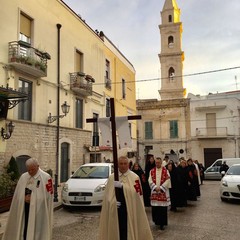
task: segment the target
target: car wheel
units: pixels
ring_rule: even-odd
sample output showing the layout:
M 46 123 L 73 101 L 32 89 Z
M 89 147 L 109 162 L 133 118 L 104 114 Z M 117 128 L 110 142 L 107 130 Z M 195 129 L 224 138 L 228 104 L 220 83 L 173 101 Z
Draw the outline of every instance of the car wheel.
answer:
M 70 211 L 71 211 L 71 206 L 69 206 L 62 204 L 64 205 L 62 205 L 65 210 Z
M 228 200 L 228 199 L 221 197 L 221 199 L 223 202 L 227 202 Z

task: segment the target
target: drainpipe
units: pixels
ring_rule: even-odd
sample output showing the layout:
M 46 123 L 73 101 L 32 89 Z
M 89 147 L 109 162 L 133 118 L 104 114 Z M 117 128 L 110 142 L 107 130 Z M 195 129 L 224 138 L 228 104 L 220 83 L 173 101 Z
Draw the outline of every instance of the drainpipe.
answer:
M 61 115 L 60 114 L 60 104 L 59 106 L 60 100 L 60 30 L 62 26 L 61 24 L 60 24 L 55 25 L 57 26 L 57 116 Z M 56 171 L 55 175 L 54 194 L 54 202 L 58 202 L 58 182 L 59 164 L 59 144 L 60 126 L 59 127 L 60 120 L 58 116 L 57 120 L 57 124 L 56 143 Z

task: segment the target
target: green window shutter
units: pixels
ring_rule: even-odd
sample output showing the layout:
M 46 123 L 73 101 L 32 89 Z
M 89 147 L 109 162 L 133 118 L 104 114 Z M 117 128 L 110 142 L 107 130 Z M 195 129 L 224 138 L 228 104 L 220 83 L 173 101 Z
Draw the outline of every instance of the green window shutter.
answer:
M 145 139 L 153 139 L 153 133 L 152 122 L 145 122 Z
M 177 120 L 174 120 L 170 121 L 170 138 L 178 138 L 178 121 Z

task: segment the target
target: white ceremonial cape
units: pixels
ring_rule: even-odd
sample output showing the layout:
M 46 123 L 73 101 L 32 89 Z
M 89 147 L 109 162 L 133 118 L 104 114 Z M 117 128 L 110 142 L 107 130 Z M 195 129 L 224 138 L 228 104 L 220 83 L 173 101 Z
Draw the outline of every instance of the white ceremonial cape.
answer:
M 119 176 L 119 181 L 122 182 L 127 209 L 128 220 L 128 227 L 127 225 L 128 233 L 128 240 L 153 240 L 152 234 L 150 228 L 143 201 L 143 196 L 139 193 L 143 191 L 142 190 L 140 180 L 138 176 L 132 171 L 128 170 L 125 174 Z M 100 220 L 99 234 L 98 239 L 101 240 L 119 240 L 118 214 L 117 208 L 117 204 L 115 195 L 114 180 L 114 173 L 109 178 L 105 191 Z
M 52 230 L 53 208 L 53 189 L 52 180 L 49 174 L 40 169 L 34 177 L 34 182 L 31 195 L 31 199 L 29 211 L 29 217 L 27 235 L 27 240 L 52 240 Z M 25 188 L 31 176 L 26 171 L 20 178 L 16 187 L 10 210 L 8 220 L 4 234 L 2 240 L 23 240 L 24 222 Z
M 170 205 L 171 204 L 170 199 L 170 195 L 169 188 L 171 188 L 171 182 L 170 175 L 168 171 L 165 167 L 158 168 L 154 167 L 156 168 L 151 169 L 148 180 L 151 190 L 151 206 L 161 206 L 166 207 Z M 163 193 L 160 192 L 158 193 L 155 191 L 156 187 L 160 187 L 163 191 Z

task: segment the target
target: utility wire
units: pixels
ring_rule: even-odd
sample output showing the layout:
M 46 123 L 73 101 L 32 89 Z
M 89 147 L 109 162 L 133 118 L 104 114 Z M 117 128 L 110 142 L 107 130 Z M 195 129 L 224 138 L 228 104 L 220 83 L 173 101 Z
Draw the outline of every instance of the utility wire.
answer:
M 225 68 L 221 69 L 207 71 L 194 73 L 186 74 L 177 76 L 173 76 L 170 78 L 172 78 L 187 77 L 200 75 L 209 74 L 220 72 L 233 70 L 238 69 L 240 68 L 240 66 L 236 66 L 236 67 Z M 155 78 L 145 79 L 141 79 L 133 81 L 127 81 L 124 83 L 128 83 L 145 82 L 154 81 L 164 79 L 169 79 L 169 77 L 164 77 L 166 78 Z M 93 83 L 93 85 L 101 85 L 106 83 Z M 122 82 L 112 82 L 112 84 L 122 84 Z

